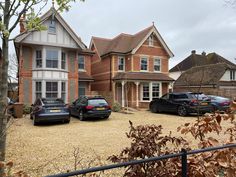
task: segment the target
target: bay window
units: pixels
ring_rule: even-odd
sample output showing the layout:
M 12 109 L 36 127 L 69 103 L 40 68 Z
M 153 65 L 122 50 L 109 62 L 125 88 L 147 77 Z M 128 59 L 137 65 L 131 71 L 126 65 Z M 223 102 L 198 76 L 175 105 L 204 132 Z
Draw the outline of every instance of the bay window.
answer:
M 35 82 L 35 94 L 36 98 L 41 98 L 42 96 L 42 82 L 37 82 L 39 81 Z
M 58 50 L 46 50 L 46 67 L 49 68 L 58 68 Z
M 42 50 L 36 50 L 35 54 L 36 60 L 36 68 L 42 68 Z
M 57 98 L 58 96 L 58 82 L 46 82 L 46 98 Z

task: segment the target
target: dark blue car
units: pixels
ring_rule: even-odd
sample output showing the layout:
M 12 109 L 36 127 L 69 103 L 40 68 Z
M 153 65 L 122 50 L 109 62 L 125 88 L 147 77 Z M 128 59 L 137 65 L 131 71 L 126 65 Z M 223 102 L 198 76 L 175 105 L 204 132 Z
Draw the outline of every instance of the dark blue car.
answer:
M 67 106 L 62 99 L 46 98 L 38 98 L 32 106 L 32 111 L 30 115 L 31 119 L 33 119 L 33 125 L 37 125 L 39 122 L 43 122 L 60 121 L 65 123 L 69 123 L 70 121 L 70 117 L 69 110 Z
M 229 109 L 230 103 L 231 103 L 230 99 L 224 97 L 212 95 L 207 95 L 211 100 L 211 104 L 213 107 L 214 111 L 227 111 L 225 110 Z

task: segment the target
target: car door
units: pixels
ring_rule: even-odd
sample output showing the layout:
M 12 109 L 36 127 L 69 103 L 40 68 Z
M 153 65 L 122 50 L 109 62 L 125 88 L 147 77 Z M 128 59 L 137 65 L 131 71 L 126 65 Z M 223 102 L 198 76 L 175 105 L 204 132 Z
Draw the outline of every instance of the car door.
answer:
M 164 95 L 164 96 L 160 98 L 158 106 L 160 111 L 169 112 L 173 112 L 174 110 L 173 106 L 172 97 L 174 95 L 170 94 L 168 94 Z
M 77 115 L 76 110 L 76 105 L 79 100 L 80 99 L 75 100 L 70 106 L 70 111 L 71 115 L 75 115 L 76 116 Z
M 84 111 L 84 107 L 86 106 L 87 100 L 86 98 L 82 98 L 78 99 L 75 103 L 75 115 L 78 116 L 79 116 L 80 111 Z

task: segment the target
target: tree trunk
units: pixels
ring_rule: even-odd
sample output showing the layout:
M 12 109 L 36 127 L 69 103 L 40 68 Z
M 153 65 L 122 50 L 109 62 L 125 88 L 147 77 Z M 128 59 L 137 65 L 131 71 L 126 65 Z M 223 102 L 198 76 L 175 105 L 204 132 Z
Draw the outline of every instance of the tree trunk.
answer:
M 7 104 L 7 100 L 8 80 L 8 61 L 9 41 L 9 36 L 7 36 L 4 34 L 3 33 L 2 48 L 2 58 L 0 64 L 1 68 L 0 69 L 1 70 L 0 75 L 1 73 L 0 78 L 1 82 L 0 83 L 0 161 L 4 161 L 5 160 L 6 142 L 6 133 L 7 119 L 6 112 Z M 9 15 L 10 4 L 10 0 L 5 0 L 5 6 L 3 10 L 3 21 L 6 29 L 8 29 L 9 25 L 10 13 Z
M 8 84 L 7 86 L 8 80 L 8 37 L 7 39 L 3 39 L 2 48 L 3 55 L 1 63 L 1 75 L 0 92 L 1 90 L 0 99 L 0 161 L 4 161 L 5 160 L 5 156 L 6 138 L 6 132 L 7 120 L 6 113 L 7 101 L 6 96 L 7 98 L 7 94 Z

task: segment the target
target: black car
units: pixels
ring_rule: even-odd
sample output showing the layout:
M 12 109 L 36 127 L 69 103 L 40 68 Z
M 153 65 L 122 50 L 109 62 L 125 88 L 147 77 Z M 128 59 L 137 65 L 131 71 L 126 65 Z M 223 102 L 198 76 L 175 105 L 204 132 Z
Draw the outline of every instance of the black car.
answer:
M 33 124 L 35 125 L 39 123 L 40 122 L 57 121 L 61 121 L 65 123 L 69 123 L 70 121 L 70 117 L 69 110 L 67 106 L 62 99 L 46 98 L 38 98 L 32 106 L 31 108 L 32 110 L 30 116 L 32 120 L 33 118 Z
M 99 117 L 101 118 L 108 119 L 111 113 L 111 107 L 110 107 L 105 99 L 106 98 L 104 98 L 100 96 L 94 96 L 90 97 L 84 96 L 82 96 L 71 104 L 69 108 L 70 109 L 70 113 L 71 115 L 79 117 L 80 120 L 82 121 L 89 117 Z
M 190 113 L 196 113 L 200 114 L 208 112 L 212 112 L 212 106 L 210 100 L 207 96 L 202 93 L 184 92 L 180 93 L 168 93 L 157 99 L 150 102 L 149 107 L 151 111 L 152 112 L 156 113 L 157 112 L 171 112 L 176 113 L 181 116 L 185 116 L 189 114 Z
M 231 101 L 230 100 L 230 99 L 224 97 L 212 95 L 207 95 L 211 100 L 211 104 L 213 107 L 214 111 L 227 111 L 225 110 L 229 109 Z

